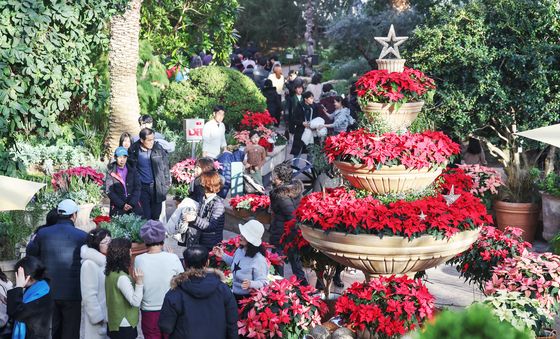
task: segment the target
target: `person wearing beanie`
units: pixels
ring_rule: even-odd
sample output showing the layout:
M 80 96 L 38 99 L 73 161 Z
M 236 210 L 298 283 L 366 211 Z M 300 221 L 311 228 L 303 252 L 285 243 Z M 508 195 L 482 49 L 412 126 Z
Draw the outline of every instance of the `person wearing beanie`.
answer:
M 110 216 L 129 214 L 133 213 L 142 216 L 143 212 L 140 202 L 141 184 L 138 172 L 128 164 L 128 151 L 125 147 L 119 146 L 115 151 L 114 156 L 116 161 L 109 165 L 109 169 L 106 175 L 105 184 L 106 193 L 110 200 Z
M 134 263 L 135 268 L 141 270 L 144 274 L 143 296 L 140 307 L 141 311 L 141 325 L 144 338 L 149 339 L 159 339 L 163 337 L 158 325 L 159 318 L 164 298 L 170 287 L 170 282 L 174 276 L 183 272 L 183 267 L 177 255 L 163 251 L 163 246 L 166 233 L 165 227 L 160 221 L 150 220 L 140 228 L 140 236 L 148 248 L 148 252 L 137 256 Z
M 268 284 L 268 274 L 269 268 L 266 259 L 266 250 L 262 244 L 262 237 L 264 232 L 264 228 L 263 224 L 256 220 L 251 220 L 242 225 L 239 225 L 240 233 L 240 247 L 235 252 L 233 256 L 226 255 L 221 247 L 215 246 L 213 251 L 216 256 L 221 258 L 226 264 L 230 266 L 233 276 L 233 292 L 236 299 L 238 301 L 249 295 L 252 289 L 260 289 Z

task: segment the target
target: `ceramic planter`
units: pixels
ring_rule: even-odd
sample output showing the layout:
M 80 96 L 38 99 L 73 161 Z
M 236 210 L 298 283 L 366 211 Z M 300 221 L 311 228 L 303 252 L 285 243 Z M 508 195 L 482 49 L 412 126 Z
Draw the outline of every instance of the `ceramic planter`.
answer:
M 359 189 L 364 189 L 378 194 L 397 193 L 411 191 L 420 191 L 432 184 L 442 171 L 441 167 L 417 169 L 406 169 L 403 165 L 393 166 L 383 166 L 379 169 L 362 165 L 355 165 L 347 162 L 335 161 L 334 165 L 338 168 L 344 178 L 349 181 L 352 186 Z
M 437 239 L 429 234 L 411 240 L 400 236 L 382 236 L 363 234 L 355 235 L 332 231 L 327 233 L 320 229 L 315 229 L 305 225 L 300 225 L 304 237 L 311 245 L 342 265 L 352 267 L 363 271 L 367 278 L 382 275 L 401 275 L 405 274 L 412 276 L 417 272 L 431 268 L 444 263 L 456 255 L 466 250 L 475 242 L 479 235 L 480 229 L 459 232 L 448 239 Z
M 96 224 L 91 220 L 90 215 L 92 210 L 96 205 L 92 203 L 88 203 L 79 205 L 79 208 L 76 219 L 75 224 L 76 227 L 86 232 L 88 232 L 96 228 Z
M 362 110 L 369 121 L 372 122 L 376 119 L 381 119 L 387 124 L 392 131 L 399 131 L 408 128 L 414 121 L 416 119 L 424 104 L 423 100 L 416 102 L 409 102 L 401 105 L 396 109 L 394 103 L 380 103 L 370 102 L 362 106 Z
M 543 224 L 543 238 L 548 241 L 551 241 L 560 231 L 560 198 L 543 192 L 542 197 L 542 202 Z
M 494 203 L 494 208 L 496 216 L 496 224 L 499 230 L 504 230 L 506 226 L 518 227 L 523 231 L 522 238 L 528 242 L 533 242 L 537 225 L 539 212 L 539 207 L 537 204 L 527 203 L 513 203 L 496 200 Z

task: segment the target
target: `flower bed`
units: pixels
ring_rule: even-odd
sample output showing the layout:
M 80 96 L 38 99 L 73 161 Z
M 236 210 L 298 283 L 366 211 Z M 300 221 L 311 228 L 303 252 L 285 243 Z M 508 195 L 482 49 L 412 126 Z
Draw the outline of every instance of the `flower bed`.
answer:
M 403 103 L 422 100 L 430 96 L 436 88 L 434 80 L 427 76 L 421 71 L 405 67 L 403 72 L 390 72 L 386 70 L 373 70 L 366 73 L 356 82 L 356 89 L 359 101 L 363 106 L 369 102 L 392 103 Z
M 54 190 L 62 194 L 62 199 L 73 199 L 77 204 L 97 203 L 101 200 L 102 196 L 101 188 L 103 184 L 104 175 L 103 174 L 88 166 L 84 167 L 75 167 L 59 171 L 52 175 L 51 183 Z
M 408 169 L 430 168 L 440 166 L 445 166 L 453 155 L 459 154 L 461 148 L 442 132 L 427 131 L 422 133 L 408 133 L 399 134 L 392 132 L 378 136 L 363 129 L 349 132 L 344 132 L 326 139 L 324 150 L 329 162 L 340 161 L 361 164 L 370 167 L 374 170 L 382 166 L 390 166 L 403 165 Z
M 537 299 L 545 308 L 551 312 L 557 312 L 560 299 L 560 256 L 549 253 L 538 254 L 527 252 L 523 256 L 509 259 L 505 259 L 503 263 L 495 267 L 491 280 L 486 283 L 485 294 L 490 295 L 499 290 L 517 291 L 532 299 Z
M 482 291 L 484 284 L 492 278 L 492 269 L 496 266 L 502 263 L 507 259 L 522 255 L 528 248 L 531 248 L 531 244 L 522 240 L 521 234 L 522 232 L 519 228 L 506 227 L 505 231 L 501 231 L 492 226 L 484 226 L 481 231 L 478 240 L 466 251 L 449 261 L 448 263 L 457 265 L 457 269 L 462 277 L 469 281 L 476 283 Z
M 243 210 L 241 209 L 248 210 L 255 212 L 258 210 L 267 210 L 270 206 L 270 197 L 266 195 L 249 194 L 233 197 L 230 199 L 230 204 L 234 209 Z
M 275 138 L 276 133 L 271 130 L 271 127 L 276 121 L 266 109 L 264 112 L 252 112 L 248 111 L 244 114 L 240 125 L 241 129 L 240 131 L 234 132 L 233 136 L 236 141 L 243 145 L 247 145 L 251 144 L 250 136 L 254 131 L 260 136 L 259 145 L 263 146 L 269 152 L 271 152 L 274 145 L 271 141 Z
M 403 335 L 419 326 L 426 320 L 432 317 L 434 310 L 434 298 L 423 284 L 420 279 L 411 279 L 406 276 L 399 277 L 392 276 L 375 278 L 368 282 L 352 284 L 337 301 L 335 308 L 344 322 L 360 332 L 369 331 L 371 335 L 376 334 L 383 338 Z
M 289 279 L 275 281 L 261 289 L 253 291 L 250 296 L 240 301 L 240 305 L 238 326 L 240 335 L 251 338 L 274 338 L 279 337 L 293 339 L 300 338 L 313 327 L 321 324 L 321 314 L 326 313 L 326 305 L 320 298 L 315 288 L 311 286 L 301 286 L 294 275 Z

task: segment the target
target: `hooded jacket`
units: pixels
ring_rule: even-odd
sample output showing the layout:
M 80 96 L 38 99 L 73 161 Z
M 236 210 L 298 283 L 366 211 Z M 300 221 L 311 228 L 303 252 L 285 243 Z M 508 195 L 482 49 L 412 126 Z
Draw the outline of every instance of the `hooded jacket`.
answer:
M 126 203 L 134 208 L 129 212 L 133 212 L 138 215 L 142 215 L 142 209 L 139 203 L 140 198 L 141 184 L 137 170 L 128 164 L 126 165 L 128 172 L 126 178 L 126 182 L 118 175 L 116 162 L 109 165 L 109 167 L 105 181 L 106 193 L 110 200 L 110 216 L 127 214 L 126 213 L 123 208 Z M 126 195 L 125 192 L 125 184 L 126 186 Z
M 107 317 L 105 288 L 105 278 L 104 271 L 106 263 L 106 257 L 98 251 L 83 244 L 80 251 L 82 262 L 80 273 L 80 280 L 84 318 L 84 337 L 87 339 L 106 338 L 106 327 Z
M 292 182 L 281 185 L 273 189 L 270 193 L 272 220 L 269 232 L 270 232 L 270 243 L 277 247 L 280 245 L 280 239 L 284 231 L 284 224 L 294 218 L 294 213 L 300 202 L 304 188 L 303 183 L 299 180 L 293 180 Z
M 238 315 L 237 304 L 231 291 L 224 282 L 225 278 L 222 272 L 214 269 L 199 270 L 195 269 L 187 269 L 185 272 L 174 277 L 171 282 L 171 290 L 166 294 L 159 319 L 159 326 L 162 332 L 170 335 L 169 339 L 197 339 L 201 338 L 224 339 L 238 339 L 238 329 L 237 325 Z

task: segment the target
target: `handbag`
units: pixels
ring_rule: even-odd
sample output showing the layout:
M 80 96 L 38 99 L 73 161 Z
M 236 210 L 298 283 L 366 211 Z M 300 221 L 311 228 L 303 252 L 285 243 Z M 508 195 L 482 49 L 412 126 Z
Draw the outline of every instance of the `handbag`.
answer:
M 194 245 L 198 245 L 200 242 L 201 235 L 202 231 L 194 227 L 189 226 L 185 234 L 185 246 L 188 248 Z

